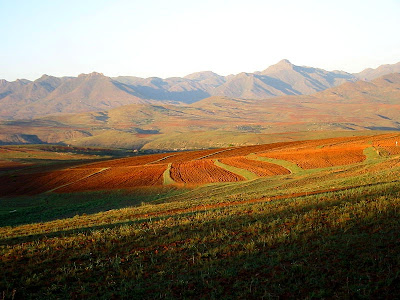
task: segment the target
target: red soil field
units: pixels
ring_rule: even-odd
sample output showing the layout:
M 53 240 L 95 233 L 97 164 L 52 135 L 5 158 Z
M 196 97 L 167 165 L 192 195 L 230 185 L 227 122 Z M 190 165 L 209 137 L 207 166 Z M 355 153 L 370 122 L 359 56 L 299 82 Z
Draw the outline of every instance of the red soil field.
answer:
M 29 166 L 33 164 L 24 164 L 17 162 L 12 161 L 0 160 L 0 171 L 5 171 L 17 169 L 23 167 Z
M 280 142 L 282 143 L 277 143 L 261 145 L 244 146 L 235 148 L 229 148 L 225 151 L 217 153 L 206 158 L 213 159 L 218 159 L 230 157 L 245 156 L 249 155 L 251 153 L 256 153 L 268 151 L 272 149 L 277 149 L 285 147 L 297 145 L 302 142 Z
M 308 169 L 321 168 L 335 166 L 352 164 L 364 161 L 366 157 L 363 153 L 364 146 L 354 147 L 342 148 L 328 147 L 320 149 L 305 149 L 294 151 L 283 151 L 269 152 L 260 155 L 266 157 L 285 160 L 295 163 L 300 167 L 304 169 Z
M 225 164 L 233 166 L 239 168 L 245 169 L 256 174 L 256 175 L 264 177 L 278 175 L 290 174 L 290 171 L 283 167 L 275 164 L 266 162 L 247 159 L 244 157 L 234 157 L 230 158 L 227 158 L 219 160 Z
M 90 191 L 98 190 L 119 189 L 126 189 L 140 187 L 162 185 L 163 183 L 163 174 L 167 167 L 165 164 L 157 164 L 153 165 L 140 166 L 126 167 L 116 167 L 103 170 L 100 172 L 89 177 L 58 189 L 54 192 L 67 192 Z
M 398 135 L 394 136 L 392 136 L 385 138 L 384 138 L 377 140 L 374 141 L 373 146 L 379 149 L 380 148 L 384 149 L 390 155 L 395 155 L 400 154 L 400 136 Z
M 224 149 L 208 149 L 210 150 L 205 150 L 191 151 L 175 153 L 175 155 L 167 158 L 161 162 L 165 163 L 176 163 L 185 162 L 193 160 L 204 159 L 217 152 L 224 151 L 226 150 Z
M 253 152 L 259 154 L 263 153 L 276 152 L 295 152 L 301 150 L 312 150 L 334 148 L 351 148 L 358 147 L 365 148 L 371 146 L 371 142 L 375 139 L 381 139 L 382 136 L 387 137 L 387 135 L 382 135 L 380 136 L 367 136 L 345 137 L 333 138 L 314 140 L 308 140 L 295 142 L 281 143 L 281 147 L 276 147 L 262 151 Z M 274 144 L 268 145 L 262 145 L 260 146 L 269 146 Z M 254 147 L 253 145 L 249 147 Z
M 243 177 L 216 166 L 212 160 L 207 160 L 206 159 L 202 160 L 192 161 L 180 163 L 173 163 L 171 166 L 170 173 L 171 177 L 175 182 L 180 183 L 197 184 L 201 184 L 217 182 L 233 182 L 246 180 Z
M 72 183 L 98 171 L 97 169 L 69 169 L 65 170 L 44 173 L 26 174 L 15 176 L 5 175 L 0 177 L 0 196 L 11 195 L 22 195 L 24 194 L 29 195 L 36 194 L 48 191 L 66 184 Z
M 128 167 L 135 166 L 144 165 L 160 161 L 160 163 L 166 162 L 162 159 L 166 157 L 176 155 L 176 153 L 161 153 L 163 154 L 158 154 L 144 155 L 132 157 L 124 158 L 109 160 L 101 162 L 86 164 L 77 168 L 100 168 L 121 167 Z
M 7 174 L 0 176 L 0 196 L 9 195 L 35 194 L 53 190 L 57 192 L 67 192 L 93 190 L 122 189 L 163 185 L 163 175 L 168 163 L 172 163 L 171 170 L 171 178 L 178 183 L 201 184 L 216 182 L 230 182 L 246 180 L 240 176 L 214 165 L 212 159 L 220 159 L 222 163 L 249 170 L 260 176 L 269 176 L 283 174 L 287 174 L 289 171 L 279 166 L 265 162 L 252 160 L 241 157 L 253 153 L 262 156 L 286 160 L 293 162 L 306 169 L 345 165 L 360 162 L 365 159 L 363 148 L 373 146 L 387 150 L 390 155 L 400 154 L 400 145 L 396 146 L 396 141 L 400 142 L 400 135 L 394 133 L 376 136 L 336 138 L 295 142 L 288 142 L 232 148 L 217 149 L 147 155 L 116 159 L 82 165 L 73 168 L 69 165 L 62 166 L 63 170 L 53 169 L 62 167 L 60 165 L 46 166 L 34 170 L 22 168 L 20 173 Z M 19 163 L 0 161 L 0 169 L 17 167 Z M 1 151 L 25 152 L 30 150 L 24 149 L 9 149 L 2 147 Z

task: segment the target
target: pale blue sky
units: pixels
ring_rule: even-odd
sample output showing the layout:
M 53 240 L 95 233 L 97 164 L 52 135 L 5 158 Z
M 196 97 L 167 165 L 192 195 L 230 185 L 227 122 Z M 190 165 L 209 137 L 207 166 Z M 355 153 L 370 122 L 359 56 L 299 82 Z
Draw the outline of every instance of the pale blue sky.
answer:
M 109 76 L 128 75 L 143 77 L 156 76 L 160 77 L 183 76 L 193 72 L 208 70 L 224 75 L 262 70 L 284 58 L 295 64 L 319 67 L 329 70 L 339 69 L 351 72 L 358 72 L 366 68 L 400 61 L 400 40 L 398 32 L 400 25 L 400 0 L 357 1 L 291 0 L 270 1 L 262 0 L 204 0 L 200 1 L 182 0 L 113 0 L 71 0 L 67 1 L 53 0 L 0 0 L 1 47 L 0 52 L 0 77 L 10 81 L 18 78 L 37 79 L 43 74 L 58 76 L 70 76 L 97 71 Z

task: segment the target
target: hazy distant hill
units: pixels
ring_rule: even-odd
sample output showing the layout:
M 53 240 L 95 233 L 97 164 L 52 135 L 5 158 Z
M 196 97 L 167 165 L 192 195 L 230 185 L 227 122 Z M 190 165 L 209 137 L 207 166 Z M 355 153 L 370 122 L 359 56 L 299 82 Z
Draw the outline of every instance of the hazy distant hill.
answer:
M 4 119 L 11 119 L 32 118 L 57 113 L 72 113 L 103 110 L 134 103 L 140 103 L 144 102 L 143 97 L 126 85 L 115 81 L 99 73 L 92 73 L 90 74 L 83 74 L 76 77 L 66 77 L 60 78 L 44 75 L 40 78 L 32 82 L 26 80 L 22 81 L 8 82 L 3 81 L 0 87 L 0 116 Z
M 44 75 L 35 81 L 23 80 L 17 80 L 11 83 L 0 79 L 0 119 L 28 119 L 58 113 L 72 113 L 96 111 L 101 111 L 130 104 L 140 103 L 173 102 L 193 103 L 212 96 L 224 96 L 232 98 L 253 99 L 264 99 L 289 95 L 308 95 L 334 87 L 346 82 L 353 82 L 360 78 L 372 79 L 379 74 L 384 75 L 400 69 L 400 63 L 393 65 L 384 65 L 374 70 L 368 69 L 358 74 L 351 74 L 341 71 L 335 71 L 331 72 L 316 68 L 297 66 L 292 64 L 287 60 L 283 60 L 261 72 L 249 73 L 240 73 L 236 75 L 222 76 L 210 71 L 193 73 L 182 78 L 176 77 L 163 79 L 155 77 L 143 78 L 128 76 L 122 76 L 113 78 L 107 77 L 100 73 L 82 74 L 77 77 L 64 77 L 60 78 Z
M 351 74 L 340 71 L 329 72 L 324 70 L 308 67 L 302 67 L 291 64 L 288 60 L 283 60 L 261 72 L 249 73 L 241 73 L 235 76 L 230 76 L 226 83 L 216 89 L 213 95 L 222 95 L 231 97 L 252 98 L 256 99 L 287 95 L 306 95 L 321 91 L 331 87 L 336 86 L 347 81 L 354 81 L 357 79 Z
M 292 95 L 311 94 L 340 84 L 346 81 L 355 81 L 356 77 L 351 74 L 339 71 L 330 72 L 320 69 L 296 66 L 292 64 L 287 60 L 283 60 L 278 63 L 261 72 L 249 73 L 241 73 L 224 77 L 210 71 L 194 73 L 182 78 L 176 78 L 176 77 L 164 79 L 158 78 L 149 78 L 145 79 L 136 77 L 123 76 L 114 78 L 115 80 L 128 85 L 148 99 L 165 100 L 175 100 L 190 103 L 212 96 L 222 96 L 235 97 L 249 99 L 260 99 L 286 95 Z
M 387 74 L 394 73 L 399 73 L 400 71 L 400 61 L 399 63 L 393 64 L 392 65 L 388 64 L 382 65 L 379 67 L 375 69 L 369 68 L 359 73 L 353 75 L 362 80 L 372 80 Z
M 400 105 L 400 73 L 395 73 L 389 74 L 374 79 L 370 81 L 366 81 L 360 80 L 353 83 L 345 83 L 337 87 L 326 90 L 310 96 L 310 97 L 318 99 L 322 102 L 329 103 L 333 102 L 336 103 L 344 102 L 351 103 L 358 103 L 362 104 L 367 103 L 375 103 L 377 109 L 384 104 L 393 104 Z M 398 110 L 389 112 L 395 116 L 399 115 Z M 360 106 L 359 110 L 362 110 L 362 106 Z
M 370 82 L 360 81 L 347 83 L 310 95 L 284 96 L 266 99 L 244 99 L 221 96 L 213 96 L 189 105 L 157 104 L 132 104 L 98 112 L 89 112 L 77 114 L 67 114 L 22 121 L 17 120 L 0 123 L 0 143 L 36 143 L 45 142 L 54 143 L 58 142 L 82 146 L 103 146 L 110 147 L 160 149 L 182 149 L 224 146 L 263 142 L 263 135 L 275 133 L 307 131 L 362 130 L 400 130 L 400 73 L 394 73 L 375 79 Z

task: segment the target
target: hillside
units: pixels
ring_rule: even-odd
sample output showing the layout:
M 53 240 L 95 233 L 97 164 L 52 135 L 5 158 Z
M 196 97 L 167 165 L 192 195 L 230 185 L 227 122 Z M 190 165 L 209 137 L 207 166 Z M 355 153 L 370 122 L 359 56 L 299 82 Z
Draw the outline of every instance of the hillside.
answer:
M 65 114 L 30 120 L 0 122 L 0 143 L 5 144 L 34 143 L 63 143 L 71 145 L 162 150 L 205 148 L 260 143 L 276 140 L 272 134 L 290 132 L 303 132 L 316 131 L 317 136 L 329 131 L 358 130 L 399 130 L 400 119 L 398 113 L 400 106 L 398 100 L 400 96 L 400 73 L 383 76 L 370 82 L 360 81 L 345 84 L 311 95 L 277 97 L 270 99 L 242 99 L 223 97 L 210 97 L 189 105 L 157 104 L 135 104 L 119 107 L 105 111 L 76 114 Z
M 382 65 L 375 69 L 369 68 L 366 69 L 359 73 L 353 75 L 362 80 L 372 80 L 390 73 L 399 73 L 400 71 L 400 61 L 399 63 L 393 64 L 392 65 L 388 64 Z
M 399 187 L 400 151 L 396 144 L 400 137 L 398 133 L 381 135 L 312 140 L 295 140 L 291 142 L 198 151 L 166 153 L 97 161 L 78 161 L 95 158 L 87 155 L 67 164 L 40 165 L 14 169 L 0 170 L 1 201 L 0 216 L 0 288 L 5 299 L 112 298 L 169 299 L 226 298 L 261 299 L 267 295 L 277 298 L 309 299 L 314 298 L 386 298 L 399 298 L 398 276 L 399 270 L 400 191 Z M 15 164 L 23 163 L 32 152 L 20 154 L 22 149 L 15 147 Z M 0 148 L 0 160 L 9 151 L 14 147 Z M 48 159 L 63 156 L 52 152 Z
M 176 100 L 191 103 L 212 96 L 222 96 L 249 99 L 260 99 L 286 95 L 292 95 L 311 94 L 340 84 L 346 81 L 353 81 L 356 79 L 353 75 L 343 72 L 334 71 L 330 72 L 324 70 L 307 67 L 296 66 L 292 64 L 287 60 L 283 60 L 261 72 L 247 73 L 240 73 L 236 75 L 222 76 L 210 71 L 194 73 L 182 78 L 169 78 L 165 79 L 155 78 L 149 78 L 145 79 L 127 76 L 113 78 L 116 80 L 129 85 L 137 91 L 151 99 L 164 100 Z
M 189 104 L 213 96 L 222 96 L 231 98 L 254 99 L 265 99 L 289 95 L 307 95 L 340 85 L 345 82 L 354 82 L 358 78 L 365 78 L 370 79 L 393 72 L 398 70 L 398 64 L 381 66 L 375 70 L 369 69 L 357 74 L 351 74 L 341 71 L 335 71 L 331 72 L 316 68 L 292 65 L 288 60 L 283 60 L 261 72 L 247 73 L 240 73 L 236 75 L 222 76 L 209 71 L 193 73 L 182 78 L 176 77 L 163 79 L 155 77 L 143 78 L 128 76 L 122 76 L 111 78 L 100 73 L 82 74 L 77 77 L 56 77 L 45 75 L 35 81 L 19 80 L 12 82 L 0 80 L 0 120 L 30 119 L 57 113 L 73 113 L 101 111 L 130 104 L 145 103 L 174 103 L 181 102 Z
M 251 99 L 251 98 L 258 99 L 287 95 L 308 95 L 338 85 L 347 81 L 356 81 L 355 77 L 349 73 L 336 71 L 330 72 L 320 69 L 298 66 L 294 65 L 287 60 L 283 60 L 261 72 L 249 73 L 241 73 L 235 76 L 230 76 L 226 83 L 222 85 L 215 90 L 214 95 L 222 95 L 230 97 L 244 98 Z
M 103 110 L 133 103 L 140 103 L 144 102 L 139 95 L 128 87 L 121 83 L 115 82 L 109 78 L 99 73 L 92 73 L 90 74 L 82 74 L 75 78 L 58 78 L 45 75 L 39 79 L 32 82 L 25 81 L 16 88 L 14 83 L 4 83 L 0 89 L 0 94 L 4 96 L 0 100 L 0 117 L 7 119 L 35 118 L 34 117 L 58 113 L 72 113 Z

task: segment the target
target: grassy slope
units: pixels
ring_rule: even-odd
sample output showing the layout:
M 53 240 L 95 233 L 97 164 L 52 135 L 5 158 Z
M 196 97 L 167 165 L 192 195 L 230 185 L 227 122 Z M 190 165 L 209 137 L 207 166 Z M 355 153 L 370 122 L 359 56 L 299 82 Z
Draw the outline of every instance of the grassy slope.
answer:
M 399 238 L 400 222 L 400 189 L 398 183 L 400 168 L 399 158 L 378 156 L 372 147 L 366 149 L 367 161 L 352 165 L 304 171 L 300 169 L 291 174 L 236 183 L 212 184 L 185 191 L 170 189 L 155 191 L 147 198 L 148 204 L 137 205 L 146 197 L 136 199 L 128 194 L 101 195 L 104 203 L 97 206 L 98 211 L 113 207 L 111 202 L 131 203 L 134 207 L 36 224 L 0 228 L 0 268 L 4 271 L 0 281 L 0 289 L 9 299 L 14 294 L 21 298 L 133 298 L 199 298 L 255 298 L 400 298 L 399 280 L 400 250 Z M 61 218 L 61 212 L 56 209 L 62 205 L 74 207 L 72 199 L 85 198 L 90 203 L 89 194 L 47 195 L 55 210 L 48 213 Z M 37 208 L 45 209 L 45 199 L 37 195 Z M 13 199 L 22 205 L 27 199 Z M 13 224 L 11 218 L 2 225 Z M 10 198 L 8 209 L 14 208 Z M 32 214 L 36 204 L 29 207 Z M 31 222 L 22 218 L 19 223 Z M 92 194 L 93 199 L 100 196 Z
M 214 164 L 217 166 L 222 168 L 226 170 L 239 175 L 243 177 L 247 180 L 252 180 L 260 177 L 258 176 L 254 173 L 245 169 L 239 168 L 229 165 L 223 163 L 218 160 L 214 160 Z
M 192 149 L 213 148 L 248 145 L 263 144 L 310 139 L 317 139 L 349 136 L 366 135 L 374 135 L 380 133 L 379 131 L 320 131 L 304 132 L 270 133 L 261 134 L 259 133 L 252 133 L 233 131 L 211 130 L 213 131 L 184 132 L 180 133 L 154 136 L 148 143 L 143 146 L 143 149 L 162 149 L 169 150 L 177 148 L 178 149 Z
M 172 163 L 169 163 L 167 169 L 164 171 L 163 176 L 163 181 L 164 185 L 170 185 L 175 183 L 175 181 L 171 178 L 170 173 L 170 171 Z

